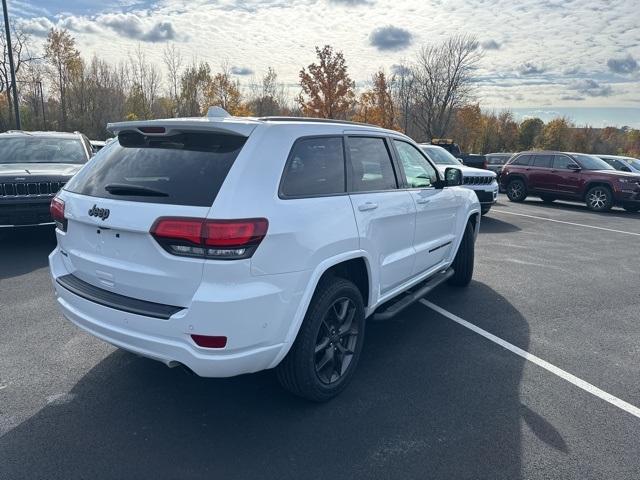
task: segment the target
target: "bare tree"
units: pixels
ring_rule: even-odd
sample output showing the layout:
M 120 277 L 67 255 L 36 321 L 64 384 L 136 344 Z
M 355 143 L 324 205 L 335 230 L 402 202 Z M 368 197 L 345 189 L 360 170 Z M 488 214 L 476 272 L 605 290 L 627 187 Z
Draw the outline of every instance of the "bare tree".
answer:
M 396 107 L 398 121 L 400 129 L 404 133 L 408 135 L 409 131 L 412 107 L 412 95 L 415 79 L 412 69 L 404 63 L 402 63 L 394 67 L 394 73 L 390 81 L 393 101 Z
M 28 46 L 30 38 L 23 30 L 16 28 L 14 24 L 10 24 L 12 32 L 12 46 L 15 70 L 16 76 L 20 74 L 21 70 L 37 58 L 30 53 Z M 0 49 L 2 53 L 0 60 L 0 92 L 6 95 L 9 119 L 8 124 L 13 121 L 13 111 L 10 107 L 12 104 L 12 98 L 11 91 L 12 83 L 8 55 L 8 48 L 4 28 L 0 33 Z
M 153 108 L 159 94 L 162 77 L 160 71 L 156 65 L 147 61 L 143 49 L 139 43 L 133 55 L 129 55 L 129 76 L 131 83 L 129 113 L 138 118 L 142 118 L 147 119 L 152 117 Z
M 418 133 L 422 140 L 426 140 L 444 135 L 447 131 L 454 111 L 471 100 L 474 86 L 473 79 L 473 73 L 483 54 L 475 37 L 466 35 L 457 35 L 438 45 L 426 46 L 422 48 L 413 69 L 414 83 L 412 90 L 413 107 L 413 118 L 418 128 Z
M 180 83 L 183 60 L 180 50 L 172 43 L 171 45 L 167 45 L 163 51 L 163 61 L 167 69 L 169 89 L 169 97 L 173 104 L 173 109 L 172 116 L 176 116 L 178 111 L 178 103 L 180 91 Z
M 250 87 L 251 97 L 248 104 L 250 110 L 257 116 L 271 116 L 281 114 L 286 107 L 287 99 L 284 84 L 278 82 L 278 77 L 276 71 L 270 66 L 267 71 L 263 76 L 260 81 L 252 81 Z

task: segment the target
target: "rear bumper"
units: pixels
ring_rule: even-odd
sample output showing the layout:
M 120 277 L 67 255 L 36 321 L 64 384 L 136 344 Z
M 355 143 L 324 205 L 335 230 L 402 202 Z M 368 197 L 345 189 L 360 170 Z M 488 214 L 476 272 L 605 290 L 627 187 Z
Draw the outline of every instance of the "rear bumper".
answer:
M 116 309 L 88 300 L 63 287 L 56 279 L 68 274 L 57 247 L 50 256 L 49 260 L 57 302 L 64 316 L 79 327 L 98 338 L 130 352 L 162 362 L 169 366 L 183 364 L 199 376 L 208 377 L 226 377 L 255 372 L 273 367 L 283 350 L 290 347 L 285 341 L 301 296 L 286 293 L 302 291 L 292 285 L 304 282 L 305 272 L 273 276 L 267 289 L 235 299 L 224 304 L 211 297 L 212 285 L 203 284 L 209 301 L 198 299 L 204 295 L 198 290 L 191 305 L 164 319 L 141 315 Z M 220 349 L 209 349 L 200 347 L 191 339 L 191 334 L 224 336 L 228 337 L 227 347 Z

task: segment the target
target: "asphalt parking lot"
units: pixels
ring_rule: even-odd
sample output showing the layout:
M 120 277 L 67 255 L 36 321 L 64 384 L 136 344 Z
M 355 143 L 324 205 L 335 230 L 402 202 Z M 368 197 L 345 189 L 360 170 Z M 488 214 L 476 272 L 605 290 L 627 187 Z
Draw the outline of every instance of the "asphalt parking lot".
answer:
M 369 324 L 364 352 L 354 383 L 339 397 L 321 406 L 292 398 L 279 388 L 271 371 L 230 379 L 203 379 L 118 350 L 87 335 L 62 318 L 54 303 L 46 256 L 56 243 L 51 229 L 29 229 L 0 233 L 0 479 L 145 478 L 287 479 L 334 478 L 441 478 L 454 479 L 640 478 L 640 420 L 632 409 L 640 406 L 640 215 L 617 210 L 604 214 L 591 213 L 582 206 L 563 203 L 547 206 L 536 200 L 514 205 L 501 196 L 499 204 L 484 218 L 476 250 L 476 269 L 473 283 L 463 290 L 442 286 L 393 321 Z M 501 345 L 456 322 L 457 317 L 499 338 Z M 552 371 L 504 346 L 525 351 L 560 371 Z

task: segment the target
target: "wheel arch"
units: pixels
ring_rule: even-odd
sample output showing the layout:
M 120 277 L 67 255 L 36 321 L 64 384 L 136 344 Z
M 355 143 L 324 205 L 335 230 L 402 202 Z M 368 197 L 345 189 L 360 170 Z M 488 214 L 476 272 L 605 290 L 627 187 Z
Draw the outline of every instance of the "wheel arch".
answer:
M 362 293 L 365 308 L 375 302 L 374 296 L 376 292 L 372 287 L 375 273 L 371 267 L 371 260 L 367 252 L 360 250 L 342 254 L 325 260 L 318 265 L 311 274 L 295 315 L 288 332 L 283 346 L 269 368 L 277 366 L 287 354 L 291 348 L 299 332 L 312 299 L 321 281 L 329 275 L 335 275 L 344 279 L 346 275 L 351 277 L 347 280 L 352 280 Z
M 612 196 L 612 201 L 616 202 L 614 197 L 613 199 L 614 193 L 614 189 L 611 184 L 604 180 L 593 180 L 588 182 L 585 186 L 583 194 L 582 199 L 586 201 L 587 192 L 594 187 L 599 186 L 606 187 L 610 192 Z

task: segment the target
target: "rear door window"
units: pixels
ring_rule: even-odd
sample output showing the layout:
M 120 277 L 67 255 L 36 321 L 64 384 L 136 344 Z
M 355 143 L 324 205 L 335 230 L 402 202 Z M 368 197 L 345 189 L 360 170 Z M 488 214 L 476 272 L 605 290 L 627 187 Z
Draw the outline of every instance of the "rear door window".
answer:
M 536 155 L 534 159 L 533 167 L 534 166 L 536 167 L 551 168 L 553 160 L 554 155 Z
M 289 156 L 281 184 L 281 194 L 285 197 L 297 197 L 331 195 L 345 193 L 346 189 L 343 141 L 342 137 L 313 137 L 311 138 L 303 138 L 296 141 Z
M 398 188 L 397 181 L 393 167 L 391 157 L 384 138 L 368 137 L 349 137 L 348 142 L 349 162 L 351 177 L 351 186 L 350 191 L 355 192 L 364 192 L 389 190 Z
M 100 151 L 86 166 L 67 183 L 66 190 L 83 195 L 140 202 L 198 206 L 211 206 L 221 187 L 232 165 L 246 141 L 246 137 L 214 133 L 188 132 L 167 136 L 148 136 L 135 132 L 122 132 L 118 138 Z

